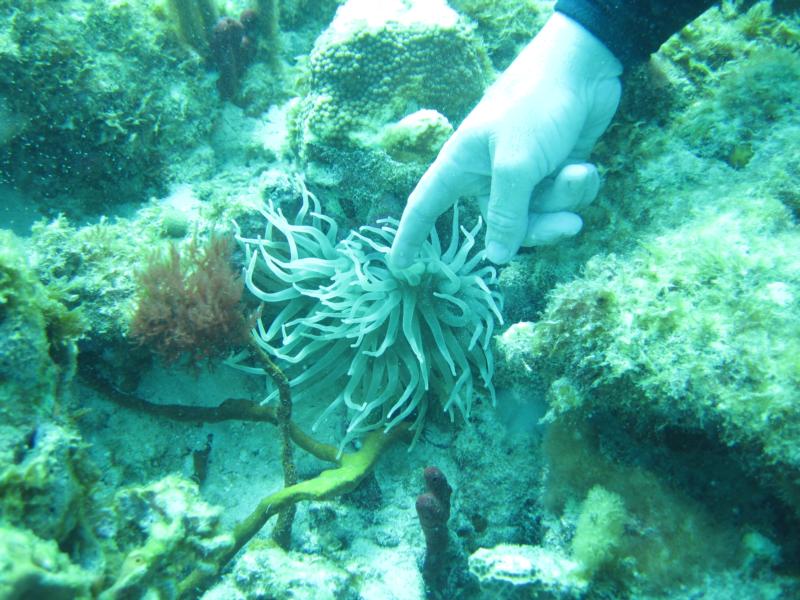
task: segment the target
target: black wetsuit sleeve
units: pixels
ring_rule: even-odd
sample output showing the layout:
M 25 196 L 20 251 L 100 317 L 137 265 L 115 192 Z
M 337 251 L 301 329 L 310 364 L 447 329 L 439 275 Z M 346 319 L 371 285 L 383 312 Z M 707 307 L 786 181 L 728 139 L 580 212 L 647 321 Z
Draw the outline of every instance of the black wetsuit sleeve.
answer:
M 678 0 L 671 2 L 651 0 L 558 0 L 554 9 L 571 18 L 579 23 L 604 43 L 609 50 L 626 66 L 645 60 L 670 36 L 715 3 L 711 0 Z

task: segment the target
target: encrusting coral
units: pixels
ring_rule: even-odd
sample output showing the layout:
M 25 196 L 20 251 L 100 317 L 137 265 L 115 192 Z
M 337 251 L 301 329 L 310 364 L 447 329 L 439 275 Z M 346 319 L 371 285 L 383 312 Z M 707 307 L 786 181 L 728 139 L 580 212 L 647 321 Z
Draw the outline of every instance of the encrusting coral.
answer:
M 265 306 L 254 333 L 260 346 L 280 363 L 299 397 L 325 396 L 333 385 L 347 381 L 316 423 L 336 408 L 346 407 L 351 417 L 342 444 L 368 431 L 383 427 L 387 430 L 414 415 L 413 428 L 418 436 L 429 405 L 429 390 L 441 398 L 443 410 L 453 416 L 456 411 L 468 417 L 477 379 L 494 401 L 494 389 L 491 381 L 494 368 L 490 344 L 496 321 L 501 323 L 502 298 L 496 288 L 497 276 L 493 266 L 481 266 L 483 251 L 473 252 L 480 222 L 470 232 L 461 226 L 462 243 L 456 214 L 449 245 L 443 248 L 435 231 L 422 248 L 420 260 L 413 268 L 396 273 L 386 260 L 398 224 L 392 218 L 379 221 L 379 227 L 365 226 L 336 243 L 337 225 L 320 211 L 318 200 L 300 183 L 303 204 L 291 222 L 270 202 L 260 211 L 267 223 L 263 236 L 249 237 L 240 230 L 237 237 L 246 251 L 246 286 Z M 251 373 L 264 374 L 262 368 L 245 366 L 240 356 L 232 362 Z

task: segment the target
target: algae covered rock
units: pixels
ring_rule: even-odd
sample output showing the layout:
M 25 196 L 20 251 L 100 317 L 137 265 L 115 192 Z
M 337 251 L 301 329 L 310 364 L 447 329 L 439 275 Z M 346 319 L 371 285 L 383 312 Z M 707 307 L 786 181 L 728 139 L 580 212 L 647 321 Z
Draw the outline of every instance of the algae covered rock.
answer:
M 21 241 L 8 231 L 0 230 L 0 416 L 6 424 L 28 424 L 32 419 L 50 414 L 63 387 L 71 379 L 75 366 L 75 341 L 81 333 L 83 324 L 77 313 L 71 312 L 40 283 L 31 268 Z
M 82 366 L 105 366 L 120 386 L 129 389 L 135 386 L 150 355 L 148 348 L 129 337 L 129 331 L 142 291 L 142 274 L 157 256 L 166 257 L 173 247 L 186 257 L 192 256 L 193 248 L 204 246 L 198 242 L 218 226 L 218 222 L 237 210 L 238 203 L 229 200 L 223 209 L 228 211 L 225 217 L 219 217 L 214 203 L 202 204 L 189 185 L 175 190 L 168 198 L 151 201 L 132 218 L 100 219 L 97 223 L 78 226 L 62 215 L 48 222 L 44 220 L 35 223 L 27 243 L 31 264 L 40 280 L 70 306 L 79 307 L 84 320 L 85 328 L 80 344 Z
M 734 62 L 773 48 L 795 48 L 800 41 L 800 17 L 790 3 L 778 3 L 765 0 L 754 2 L 722 2 L 705 12 L 664 43 L 655 59 L 674 85 L 678 86 L 682 94 L 689 98 L 704 93 L 709 81 L 713 81 Z
M 537 546 L 503 544 L 490 548 L 480 548 L 469 557 L 470 572 L 480 580 L 481 592 L 479 598 L 494 599 L 498 598 L 509 599 L 538 598 L 549 600 L 580 598 L 587 587 L 586 582 L 576 575 L 579 564 L 553 550 Z
M 105 518 L 102 533 L 107 542 L 117 549 L 116 557 L 119 562 L 115 582 L 105 593 L 111 598 L 118 594 L 133 594 L 137 596 L 148 594 L 161 594 L 165 597 L 174 597 L 177 583 L 192 571 L 206 569 L 213 571 L 215 558 L 233 544 L 233 538 L 228 534 L 221 533 L 220 520 L 221 509 L 207 504 L 200 496 L 197 484 L 175 475 L 170 475 L 149 484 L 124 488 L 117 493 L 113 506 L 113 515 Z
M 725 161 L 736 170 L 747 166 L 762 142 L 784 132 L 787 122 L 798 122 L 797 111 L 794 100 L 800 95 L 800 59 L 795 49 L 779 48 L 764 48 L 751 53 L 747 59 L 738 61 L 721 72 L 718 84 L 707 101 L 695 103 L 679 120 L 679 130 L 682 136 L 692 142 L 702 155 Z
M 165 184 L 178 155 L 186 155 L 210 129 L 212 120 L 205 118 L 219 100 L 199 58 L 179 43 L 169 23 L 158 18 L 149 2 L 90 0 L 67 0 L 57 3 L 34 0 L 1 0 L 0 11 L 0 88 L 11 91 L 0 102 L 12 123 L 0 129 L 6 143 L 0 147 L 0 174 L 45 207 L 74 214 L 98 212 L 122 201 L 139 200 Z
M 136 274 L 147 248 L 152 250 L 159 241 L 158 231 L 139 222 L 134 227 L 127 219 L 114 222 L 104 219 L 95 224 L 76 227 L 63 215 L 49 222 L 41 221 L 34 224 L 29 244 L 33 265 L 39 278 L 51 289 L 56 290 L 72 305 L 79 305 L 86 320 L 88 342 L 99 341 L 107 348 L 116 339 L 123 337 L 127 332 L 128 322 L 133 311 L 137 287 Z
M 87 503 L 92 484 L 98 477 L 87 461 L 81 439 L 77 434 L 53 424 L 45 423 L 31 430 L 3 427 L 0 431 L 0 517 L 4 522 L 29 529 L 39 537 L 63 542 L 70 537 L 77 538 L 83 533 L 82 508 Z
M 769 479 L 771 471 L 800 473 L 800 395 L 800 235 L 787 209 L 777 200 L 752 198 L 734 193 L 723 206 L 701 210 L 686 225 L 647 239 L 629 256 L 598 256 L 589 261 L 582 277 L 554 288 L 541 319 L 531 325 L 514 327 L 508 337 L 509 356 L 554 383 L 550 393 L 551 417 L 582 408 L 600 408 L 621 412 L 635 421 L 648 421 L 654 428 L 669 425 L 704 431 L 729 445 L 745 450 Z
M 782 529 L 788 515 L 734 457 L 721 457 L 722 443 L 701 442 L 701 433 L 690 438 L 700 447 L 676 453 L 672 458 L 665 458 L 664 438 L 649 437 L 638 445 L 630 432 L 631 422 L 618 412 L 611 415 L 596 410 L 591 416 L 576 411 L 548 425 L 541 447 L 547 462 L 541 506 L 546 509 L 547 532 L 543 537 L 546 547 L 556 546 L 576 564 L 576 574 L 590 586 L 590 597 L 627 598 L 680 598 L 703 597 L 706 588 L 748 586 L 763 592 L 714 596 L 719 598 L 746 597 L 793 597 L 799 583 L 794 575 L 783 578 L 779 574 L 792 560 L 793 528 Z M 698 478 L 708 485 L 697 485 Z
M 552 13 L 554 0 L 449 0 L 451 6 L 474 21 L 477 27 L 477 33 L 482 39 L 494 66 L 499 70 L 503 70 L 508 66 L 518 53 L 536 34 Z
M 262 547 L 249 548 L 237 561 L 230 574 L 226 576 L 223 582 L 210 590 L 203 596 L 203 600 L 221 600 L 255 598 L 290 598 L 294 600 L 356 600 L 361 598 L 354 576 L 322 556 L 297 553 L 288 553 L 278 547 Z
M 68 556 L 60 551 L 56 542 L 43 540 L 29 531 L 0 524 L 0 597 L 6 599 L 40 598 L 50 600 L 88 600 L 94 596 L 89 591 L 93 581 L 91 574 L 71 563 Z

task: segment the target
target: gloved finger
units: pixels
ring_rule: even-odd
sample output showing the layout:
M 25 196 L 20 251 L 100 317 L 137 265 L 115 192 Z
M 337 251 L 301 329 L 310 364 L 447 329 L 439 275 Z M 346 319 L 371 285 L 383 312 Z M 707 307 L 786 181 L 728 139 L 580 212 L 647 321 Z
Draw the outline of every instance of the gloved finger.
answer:
M 460 161 L 454 160 L 459 152 L 464 153 L 463 146 L 451 138 L 456 144 L 447 143 L 436 159 L 422 177 L 410 195 L 398 227 L 389 258 L 394 267 L 402 269 L 411 265 L 439 216 L 453 205 L 459 196 L 469 194 L 471 189 L 475 188 L 481 176 L 474 173 L 465 172 Z
M 487 223 L 486 246 L 487 258 L 497 264 L 507 263 L 516 253 L 526 236 L 530 196 L 535 185 L 541 177 L 537 177 L 526 165 L 507 161 L 497 157 L 493 169 L 490 195 L 487 210 Z
M 557 175 L 554 180 L 542 184 L 535 190 L 531 205 L 531 211 L 538 213 L 549 213 L 563 211 L 573 211 L 588 205 L 593 201 L 598 192 L 600 184 L 599 174 L 595 166 L 589 163 L 567 164 Z
M 488 207 L 489 203 L 489 193 L 483 193 L 475 196 L 475 199 L 481 214 L 485 224 L 487 220 Z
M 527 231 L 522 245 L 527 247 L 532 246 L 553 244 L 565 238 L 574 236 L 581 230 L 583 223 L 581 217 L 571 212 L 557 212 L 540 214 L 534 213 L 529 215 Z

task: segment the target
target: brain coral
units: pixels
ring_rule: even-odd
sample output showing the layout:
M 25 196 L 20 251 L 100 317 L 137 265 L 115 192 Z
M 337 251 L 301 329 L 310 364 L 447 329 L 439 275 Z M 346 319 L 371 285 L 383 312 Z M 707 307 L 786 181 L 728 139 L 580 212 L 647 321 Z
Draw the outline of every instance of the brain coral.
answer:
M 316 42 L 309 59 L 308 92 L 294 108 L 292 140 L 296 150 L 304 157 L 310 143 L 340 141 L 362 131 L 372 131 L 421 108 L 435 109 L 453 122 L 461 120 L 481 95 L 490 77 L 489 61 L 481 45 L 470 29 L 443 0 L 394 0 L 377 3 L 366 0 L 350 0 L 339 9 L 332 23 Z
M 477 383 L 494 399 L 491 337 L 502 306 L 494 267 L 481 265 L 484 251 L 473 252 L 480 222 L 470 231 L 460 228 L 465 240 L 460 239 L 457 215 L 448 247 L 442 247 L 435 231 L 424 245 L 420 261 L 412 268 L 396 274 L 387 263 L 387 253 L 396 232 L 396 220 L 384 218 L 377 227 L 362 227 L 336 244 L 337 224 L 319 212 L 319 202 L 302 186 L 303 204 L 292 222 L 270 203 L 261 212 L 267 224 L 262 237 L 237 236 L 247 252 L 246 286 L 265 305 L 256 330 L 256 341 L 282 364 L 294 392 L 306 399 L 328 397 L 334 398 L 317 422 L 336 408 L 346 408 L 351 418 L 342 444 L 365 432 L 382 427 L 389 428 L 413 416 L 415 432 L 420 432 L 432 391 L 452 418 L 455 412 L 468 416 Z M 261 368 L 242 367 L 261 375 Z

